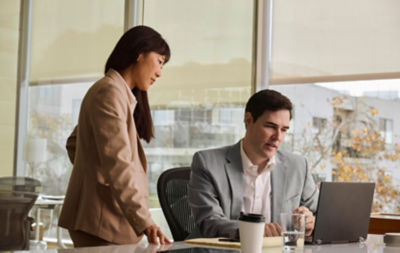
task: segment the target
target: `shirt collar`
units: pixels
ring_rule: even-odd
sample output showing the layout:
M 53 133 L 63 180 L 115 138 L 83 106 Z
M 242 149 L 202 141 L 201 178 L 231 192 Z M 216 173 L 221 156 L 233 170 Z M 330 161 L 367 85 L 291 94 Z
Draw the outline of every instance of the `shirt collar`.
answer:
M 243 148 L 243 139 L 240 143 L 240 153 L 242 160 L 242 165 L 244 172 L 254 176 L 258 176 L 258 166 L 253 164 L 248 157 Z M 262 169 L 262 173 L 266 172 L 270 172 L 272 170 L 276 163 L 275 154 L 267 163 L 263 170 Z

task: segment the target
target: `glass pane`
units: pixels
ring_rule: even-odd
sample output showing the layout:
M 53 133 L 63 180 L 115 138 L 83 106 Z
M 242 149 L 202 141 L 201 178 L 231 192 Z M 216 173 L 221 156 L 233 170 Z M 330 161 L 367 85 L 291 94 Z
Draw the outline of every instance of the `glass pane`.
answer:
M 244 105 L 250 95 L 251 87 L 252 46 L 253 38 L 253 1 L 243 0 L 216 0 L 194 1 L 170 0 L 161 1 L 147 0 L 144 3 L 144 24 L 152 27 L 159 31 L 168 42 L 171 48 L 171 59 L 164 68 L 163 75 L 149 91 L 155 126 L 155 139 L 148 145 L 144 145 L 149 165 L 149 181 L 152 207 L 159 206 L 156 191 L 157 180 L 162 171 L 175 167 L 190 166 L 193 153 L 197 150 L 237 143 L 244 133 L 243 117 Z
M 62 80 L 73 78 L 84 79 L 84 77 L 103 76 L 104 66 L 108 55 L 123 32 L 124 14 L 124 1 L 91 0 L 82 2 L 77 0 L 65 1 L 37 0 L 32 2 L 32 36 L 31 59 L 31 77 L 30 82 L 38 85 L 29 89 L 29 100 L 28 137 L 25 142 L 24 157 L 28 164 L 26 171 L 38 177 L 44 183 L 44 193 L 51 194 L 64 194 L 67 186 L 71 164 L 66 156 L 65 141 L 76 123 L 79 112 L 81 100 L 85 94 L 87 89 L 93 82 L 83 83 L 68 83 Z M 45 149 L 46 156 L 41 157 L 38 152 L 32 152 L 32 148 Z
M 30 82 L 34 84 L 46 82 L 50 82 L 54 80 L 66 80 L 93 77 L 97 78 L 103 75 L 105 62 L 115 44 L 123 32 L 124 12 L 124 0 L 113 1 L 103 0 L 88 0 L 84 1 L 76 0 L 61 1 L 45 0 L 36 0 L 32 2 L 32 30 L 31 53 L 31 73 Z
M 103 76 L 104 66 L 107 58 L 123 31 L 125 1 L 90 0 L 86 1 L 72 0 L 65 1 L 35 0 L 32 4 L 32 27 L 29 102 L 28 130 L 24 150 L 24 159 L 26 163 L 26 174 L 39 179 L 43 184 L 43 194 L 52 195 L 64 195 L 65 193 L 72 167 L 65 149 L 66 140 L 76 123 L 80 108 L 81 101 L 87 90 L 97 78 Z M 55 231 L 57 219 L 53 219 L 53 223 L 50 231 L 46 231 L 45 237 L 56 237 Z M 50 216 L 42 217 L 44 223 L 48 225 Z M 86 83 L 80 83 L 88 80 L 92 80 Z M 63 233 L 64 237 L 69 235 Z
M 239 104 L 246 100 L 250 93 L 253 27 L 253 1 L 239 0 L 216 0 L 196 1 L 168 0 L 163 1 L 147 0 L 144 5 L 144 24 L 155 28 L 166 38 L 170 45 L 172 53 L 171 59 L 164 69 L 163 76 L 158 82 L 155 88 L 150 91 L 153 106 L 180 105 L 194 106 L 195 105 L 233 103 Z
M 72 165 L 68 158 L 65 146 L 67 137 L 68 137 L 77 123 L 81 102 L 88 89 L 93 84 L 88 82 L 86 83 L 64 84 L 50 85 L 42 86 L 44 85 L 30 87 L 29 115 L 28 128 L 28 136 L 24 152 L 24 157 L 26 162 L 26 166 L 27 175 L 31 175 L 35 178 L 40 179 L 43 185 L 43 193 L 49 195 L 64 195 L 66 190 Z
M 65 147 L 67 138 L 70 134 L 77 121 L 80 109 L 81 102 L 92 82 L 83 83 L 31 86 L 29 90 L 30 95 L 29 108 L 28 131 L 24 149 L 25 172 L 27 176 L 31 176 L 40 180 L 42 184 L 42 194 L 54 196 L 64 195 L 66 191 L 72 169 L 72 164 L 69 160 Z M 59 210 L 57 210 L 53 216 L 50 210 L 43 209 L 41 213 L 41 220 L 45 226 L 44 235 L 46 237 L 56 238 L 56 232 L 58 220 Z M 64 232 L 63 239 L 69 239 L 68 233 Z
M 254 1 L 244 0 L 207 0 L 197 1 L 175 0 L 144 0 L 144 6 L 143 23 L 152 27 L 159 31 L 168 42 L 171 49 L 171 61 L 164 67 L 163 75 L 149 92 L 149 97 L 154 117 L 155 129 L 155 139 L 149 145 L 145 145 L 145 150 L 149 165 L 148 174 L 150 195 L 153 219 L 161 226 L 163 231 L 169 230 L 160 209 L 156 192 L 157 180 L 162 171 L 175 167 L 190 166 L 193 154 L 197 150 L 237 143 L 244 133 L 243 117 L 244 113 L 244 104 L 250 95 L 252 75 L 253 11 Z
M 288 141 L 292 143 L 283 147 L 292 151 L 306 156 L 316 181 L 327 180 L 348 182 L 353 181 L 372 181 L 376 183 L 376 187 L 373 208 L 373 212 L 400 212 L 400 194 L 398 190 L 400 186 L 400 171 L 398 165 L 400 161 L 400 112 L 393 108 L 400 108 L 400 79 L 394 80 L 385 80 L 293 85 L 286 85 L 270 86 L 289 97 L 295 105 L 295 116 L 293 120 L 296 127 L 290 130 L 294 137 Z M 315 125 L 320 124 L 325 126 L 315 132 Z

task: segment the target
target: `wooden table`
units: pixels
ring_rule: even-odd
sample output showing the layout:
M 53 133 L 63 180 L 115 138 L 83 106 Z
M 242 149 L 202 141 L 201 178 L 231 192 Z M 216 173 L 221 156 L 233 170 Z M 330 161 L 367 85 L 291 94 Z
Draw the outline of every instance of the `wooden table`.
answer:
M 400 232 L 400 214 L 386 214 L 378 213 L 376 214 L 372 214 L 370 218 L 369 229 L 368 233 L 371 234 L 384 234 L 388 232 Z

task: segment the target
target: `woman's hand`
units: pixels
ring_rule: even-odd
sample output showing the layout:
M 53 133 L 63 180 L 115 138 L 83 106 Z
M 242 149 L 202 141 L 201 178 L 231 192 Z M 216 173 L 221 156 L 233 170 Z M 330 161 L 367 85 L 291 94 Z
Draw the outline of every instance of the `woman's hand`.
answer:
M 171 243 L 168 239 L 162 232 L 160 228 L 156 225 L 155 224 L 148 227 L 144 230 L 144 233 L 147 237 L 147 239 L 150 244 L 154 244 L 158 245 L 158 241 L 163 245 L 166 244 L 171 244 Z M 158 238 L 159 240 L 157 240 Z

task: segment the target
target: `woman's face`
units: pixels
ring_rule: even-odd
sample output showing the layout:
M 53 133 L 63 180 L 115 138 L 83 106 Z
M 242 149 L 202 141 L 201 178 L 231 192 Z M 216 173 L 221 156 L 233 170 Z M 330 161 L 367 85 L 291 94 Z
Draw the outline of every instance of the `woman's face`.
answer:
M 132 77 L 134 81 L 135 87 L 142 91 L 147 91 L 152 84 L 161 76 L 162 68 L 166 57 L 155 52 L 151 52 L 149 53 L 144 53 L 140 54 L 135 65 L 133 70 Z

